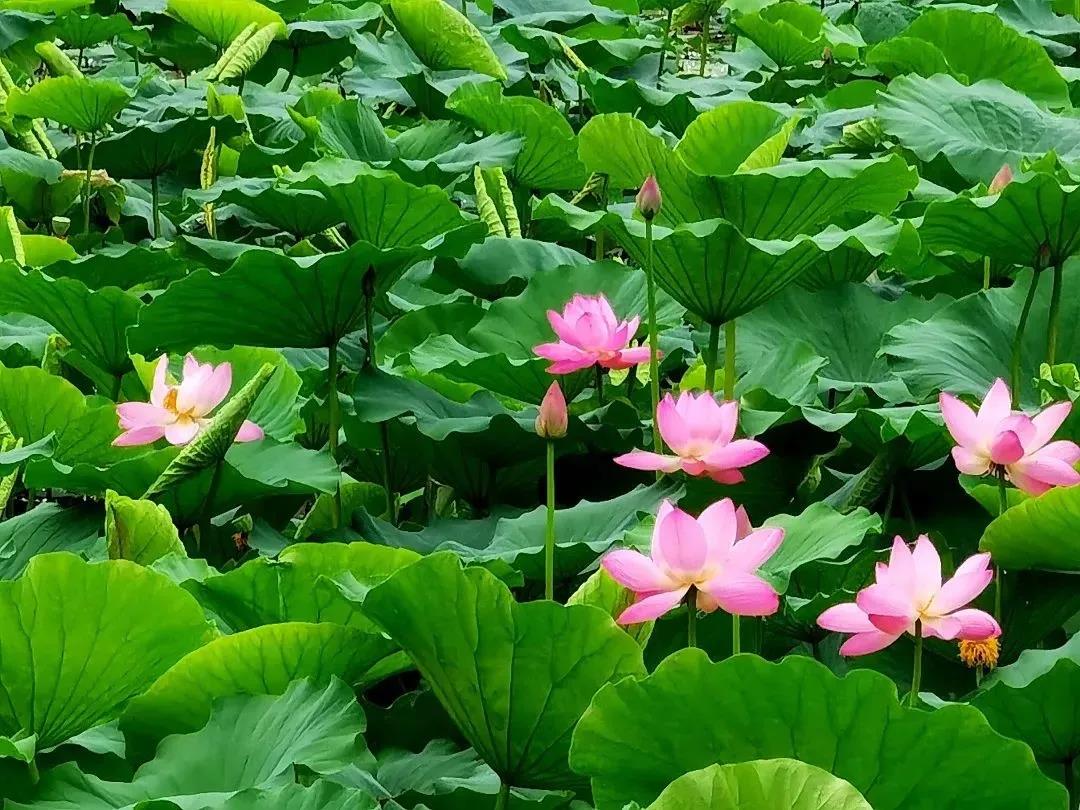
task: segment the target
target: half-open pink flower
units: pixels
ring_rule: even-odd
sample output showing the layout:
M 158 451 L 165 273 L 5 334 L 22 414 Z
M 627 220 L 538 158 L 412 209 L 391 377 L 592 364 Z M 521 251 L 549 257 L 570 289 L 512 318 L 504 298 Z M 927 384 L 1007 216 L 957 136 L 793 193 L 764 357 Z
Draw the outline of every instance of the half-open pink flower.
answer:
M 647 346 L 633 347 L 629 345 L 640 324 L 640 318 L 636 315 L 628 321 L 619 321 L 604 294 L 592 296 L 577 294 L 566 304 L 561 314 L 551 309 L 547 313 L 547 318 L 560 341 L 537 345 L 533 350 L 538 356 L 553 361 L 547 370 L 553 374 L 567 374 L 596 365 L 609 369 L 624 369 L 649 361 L 651 355 Z
M 818 619 L 818 625 L 827 630 L 853 634 L 839 649 L 842 655 L 857 656 L 876 652 L 890 645 L 905 633 L 915 635 L 916 621 L 920 623 L 923 636 L 951 640 L 980 641 L 1000 636 L 1001 631 L 997 621 L 985 611 L 965 607 L 986 589 L 993 578 L 989 554 L 976 554 L 962 563 L 951 578 L 943 583 L 940 556 L 927 535 L 920 535 L 913 551 L 899 535 L 895 538 L 889 562 L 877 564 L 876 582 L 859 592 L 855 602 L 837 605 L 823 612 Z
M 1005 163 L 998 171 L 992 179 L 988 187 L 988 193 L 992 195 L 1001 193 L 1007 185 L 1008 185 L 1014 180 L 1014 174 L 1010 165 Z
M 157 361 L 149 403 L 129 402 L 116 405 L 120 426 L 124 431 L 112 444 L 119 446 L 132 446 L 149 444 L 164 437 L 170 444 L 180 446 L 188 444 L 211 422 L 209 415 L 228 395 L 232 385 L 232 366 L 228 362 L 215 366 L 209 363 L 201 364 L 189 353 L 184 360 L 182 381 L 175 385 L 168 382 L 168 358 L 163 354 Z M 263 438 L 263 430 L 251 421 L 244 420 L 235 441 L 246 442 Z
M 680 469 L 694 476 L 706 475 L 723 484 L 734 484 L 745 480 L 739 469 L 763 459 L 770 451 L 762 443 L 749 439 L 734 439 L 738 418 L 738 401 L 729 401 L 719 404 L 709 391 L 698 395 L 684 391 L 677 400 L 669 393 L 658 404 L 656 422 L 662 438 L 675 455 L 668 455 L 646 451 L 634 451 L 615 458 L 616 464 L 638 470 L 658 470 L 672 474 Z
M 773 555 L 783 540 L 784 529 L 770 527 L 750 531 L 744 512 L 737 510 L 730 499 L 724 499 L 710 506 L 696 519 L 665 500 L 660 507 L 653 532 L 649 557 L 634 550 L 615 550 L 605 556 L 601 564 L 615 580 L 635 593 L 636 602 L 621 613 L 617 620 L 620 624 L 633 624 L 655 619 L 678 606 L 693 586 L 697 590 L 696 609 L 708 611 L 720 608 L 731 614 L 743 616 L 765 616 L 776 612 L 780 601 L 776 590 L 756 573 L 759 567 Z
M 1005 381 L 997 379 L 981 404 L 977 413 L 957 398 L 944 392 L 940 395 L 939 402 L 946 425 L 957 444 L 951 452 L 959 472 L 972 475 L 997 474 L 1001 472 L 1018 488 L 1031 495 L 1039 495 L 1055 486 L 1070 486 L 1080 483 L 1080 473 L 1073 467 L 1080 459 L 1080 446 L 1068 440 L 1050 441 L 1071 411 L 1071 402 L 1053 404 L 1034 416 L 1012 411 L 1010 393 Z

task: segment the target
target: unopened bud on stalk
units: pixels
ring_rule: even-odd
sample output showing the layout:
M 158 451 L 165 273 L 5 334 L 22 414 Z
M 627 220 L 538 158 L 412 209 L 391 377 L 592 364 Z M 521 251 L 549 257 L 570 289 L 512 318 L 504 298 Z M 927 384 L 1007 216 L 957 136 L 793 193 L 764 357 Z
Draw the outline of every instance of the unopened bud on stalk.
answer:
M 646 221 L 652 221 L 660 211 L 662 204 L 662 196 L 660 188 L 654 176 L 650 174 L 643 183 L 636 197 L 636 207 Z
M 539 408 L 539 412 L 535 422 L 535 430 L 540 437 L 552 439 L 564 437 L 567 433 L 568 419 L 567 404 L 558 382 L 553 382 L 547 391 Z
M 54 235 L 60 238 L 64 238 L 70 230 L 71 222 L 70 218 L 62 216 L 54 216 L 52 219 L 52 227 Z
M 1004 164 L 994 176 L 988 188 L 988 193 L 992 195 L 1001 193 L 1008 184 L 1012 182 L 1014 176 L 1011 168 L 1008 164 Z
M 822 61 L 824 65 L 832 65 L 835 61 L 833 52 L 830 47 L 824 47 L 822 54 Z

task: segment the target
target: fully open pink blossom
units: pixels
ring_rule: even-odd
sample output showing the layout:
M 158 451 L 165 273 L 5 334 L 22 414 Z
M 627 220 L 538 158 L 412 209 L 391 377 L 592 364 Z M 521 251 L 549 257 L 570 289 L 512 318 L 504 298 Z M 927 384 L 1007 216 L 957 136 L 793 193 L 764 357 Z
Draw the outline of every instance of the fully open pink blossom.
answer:
M 696 519 L 665 500 L 659 509 L 652 537 L 650 555 L 646 556 L 634 550 L 615 550 L 605 556 L 601 564 L 615 580 L 635 593 L 637 600 L 616 619 L 620 624 L 633 624 L 655 619 L 678 606 L 692 586 L 697 589 L 696 608 L 708 612 L 720 608 L 731 614 L 745 616 L 765 616 L 776 612 L 780 601 L 776 590 L 756 573 L 759 567 L 773 555 L 783 540 L 784 530 L 773 527 L 751 530 L 744 511 L 737 509 L 729 498 L 710 506 Z
M 178 384 L 172 385 L 167 381 L 168 358 L 162 354 L 157 363 L 149 402 L 126 402 L 116 406 L 120 425 L 124 432 L 112 443 L 118 446 L 132 446 L 150 444 L 163 437 L 171 444 L 179 446 L 188 444 L 211 422 L 209 415 L 228 395 L 232 385 L 232 365 L 226 362 L 215 367 L 211 363 L 201 364 L 189 353 L 183 363 L 183 380 Z M 264 431 L 251 421 L 244 420 L 235 441 L 244 442 L 263 439 Z
M 840 648 L 841 654 L 849 656 L 865 655 L 884 649 L 906 633 L 915 635 L 916 621 L 921 622 L 922 636 L 949 640 L 981 641 L 999 636 L 1001 631 L 997 621 L 985 611 L 965 607 L 987 587 L 993 578 L 989 554 L 976 554 L 962 563 L 951 578 L 943 583 L 940 556 L 927 535 L 920 535 L 913 551 L 899 535 L 894 540 L 889 563 L 878 563 L 875 583 L 859 592 L 855 602 L 837 605 L 823 612 L 818 619 L 818 625 L 827 630 L 853 634 Z
M 940 407 L 946 424 L 957 445 L 951 452 L 959 472 L 972 475 L 1004 472 L 1008 480 L 1021 490 L 1032 495 L 1039 495 L 1055 486 L 1070 486 L 1080 483 L 1080 475 L 1073 466 L 1080 460 L 1080 447 L 1070 440 L 1050 441 L 1071 411 L 1071 402 L 1057 403 L 1032 416 L 1012 411 L 1010 393 L 1004 381 L 998 378 L 981 404 L 977 413 L 957 398 L 944 392 L 940 396 Z
M 657 407 L 656 422 L 662 438 L 675 455 L 668 455 L 645 451 L 634 451 L 615 458 L 617 464 L 639 470 L 657 470 L 672 473 L 680 469 L 694 476 L 707 475 L 719 483 L 734 484 L 744 480 L 740 469 L 763 459 L 770 451 L 762 443 L 748 439 L 733 440 L 738 420 L 738 402 L 732 401 L 719 404 L 708 391 L 697 395 L 685 391 L 676 400 L 670 393 L 663 398 Z
M 567 374 L 596 365 L 609 369 L 624 369 L 649 361 L 651 355 L 647 346 L 633 347 L 629 345 L 640 324 L 640 318 L 636 316 L 627 321 L 619 321 L 604 294 L 589 296 L 577 294 L 566 304 L 561 314 L 553 310 L 547 312 L 548 320 L 560 341 L 537 345 L 533 350 L 538 356 L 553 361 L 547 370 L 553 374 Z

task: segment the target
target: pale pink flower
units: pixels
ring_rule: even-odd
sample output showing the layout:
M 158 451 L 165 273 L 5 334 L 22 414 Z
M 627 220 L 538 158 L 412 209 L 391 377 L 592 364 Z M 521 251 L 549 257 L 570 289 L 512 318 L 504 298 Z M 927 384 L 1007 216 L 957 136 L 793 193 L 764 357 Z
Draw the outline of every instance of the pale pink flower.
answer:
M 638 470 L 659 470 L 670 474 L 680 469 L 693 476 L 705 475 L 722 484 L 734 484 L 745 480 L 739 470 L 764 458 L 770 451 L 762 443 L 748 439 L 733 440 L 738 420 L 738 401 L 728 401 L 719 405 L 710 391 L 695 395 L 684 391 L 677 400 L 668 393 L 657 406 L 656 423 L 661 436 L 675 455 L 667 455 L 646 451 L 634 451 L 615 458 L 616 464 Z
M 637 600 L 618 617 L 619 624 L 633 624 L 655 619 L 678 606 L 692 586 L 697 590 L 696 609 L 709 611 L 720 608 L 733 615 L 764 616 L 776 613 L 780 598 L 772 585 L 756 574 L 758 568 L 773 555 L 783 540 L 784 529 L 770 527 L 752 531 L 744 511 L 737 509 L 729 498 L 710 505 L 697 519 L 665 500 L 660 506 L 652 536 L 650 556 L 646 556 L 634 550 L 616 550 L 605 555 L 601 565 L 615 580 L 635 593 Z
M 538 435 L 544 438 L 560 438 L 566 436 L 568 425 L 568 416 L 567 403 L 557 380 L 550 385 L 539 408 L 535 423 L 535 429 Z
M 939 399 L 942 414 L 949 431 L 957 444 L 951 452 L 959 472 L 972 475 L 1004 472 L 1008 480 L 1027 494 L 1039 495 L 1055 486 L 1070 486 L 1080 483 L 1080 475 L 1073 466 L 1080 460 L 1080 446 L 1068 440 L 1050 441 L 1071 411 L 1071 402 L 1057 403 L 1032 416 L 1012 411 L 1010 393 L 1005 381 L 997 379 L 981 404 L 977 413 L 957 398 L 944 392 Z
M 926 535 L 920 535 L 913 551 L 898 535 L 894 541 L 889 562 L 877 564 L 875 583 L 859 592 L 854 603 L 844 603 L 827 609 L 818 617 L 818 625 L 827 630 L 853 634 L 840 648 L 841 655 L 857 656 L 876 652 L 890 645 L 905 633 L 915 635 L 916 621 L 921 622 L 922 636 L 948 640 L 982 641 L 1000 636 L 1001 630 L 996 620 L 984 611 L 965 607 L 987 587 L 993 578 L 989 554 L 976 554 L 962 563 L 951 578 L 943 584 L 940 558 L 935 547 Z
M 1002 166 L 992 179 L 988 187 L 988 193 L 992 195 L 1001 193 L 1007 185 L 1013 181 L 1014 177 L 1013 171 L 1009 164 L 1003 164 Z
M 650 174 L 643 183 L 635 199 L 636 208 L 642 215 L 645 220 L 650 221 L 655 218 L 662 208 L 662 193 L 654 175 Z
M 560 341 L 537 345 L 533 350 L 538 356 L 553 361 L 546 371 L 555 374 L 568 374 L 597 364 L 608 369 L 624 369 L 649 361 L 650 353 L 647 346 L 630 348 L 629 344 L 640 324 L 639 316 L 619 322 L 605 295 L 589 296 L 577 294 L 566 305 L 561 314 L 553 310 L 547 311 L 547 318 Z
M 169 384 L 167 377 L 168 359 L 166 355 L 161 356 L 157 363 L 149 402 L 128 402 L 117 405 L 119 423 L 124 432 L 112 443 L 117 446 L 132 446 L 150 444 L 163 437 L 171 444 L 179 446 L 188 444 L 211 422 L 209 415 L 228 395 L 232 385 L 232 365 L 226 362 L 215 367 L 211 363 L 201 364 L 189 353 L 184 360 L 182 381 L 175 385 Z M 243 442 L 259 440 L 264 436 L 263 430 L 251 421 L 245 420 L 237 434 L 236 441 Z

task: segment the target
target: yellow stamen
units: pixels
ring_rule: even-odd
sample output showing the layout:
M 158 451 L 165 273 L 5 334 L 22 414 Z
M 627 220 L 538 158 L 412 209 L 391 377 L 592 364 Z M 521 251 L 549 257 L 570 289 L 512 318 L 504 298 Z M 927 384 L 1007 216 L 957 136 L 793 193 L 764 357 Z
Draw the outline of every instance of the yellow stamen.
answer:
M 1000 643 L 998 638 L 992 638 L 980 641 L 959 641 L 959 658 L 970 668 L 994 669 L 998 663 L 1000 651 Z
M 162 405 L 164 408 L 175 413 L 177 412 L 177 400 L 178 392 L 176 388 L 169 388 L 164 398 Z

